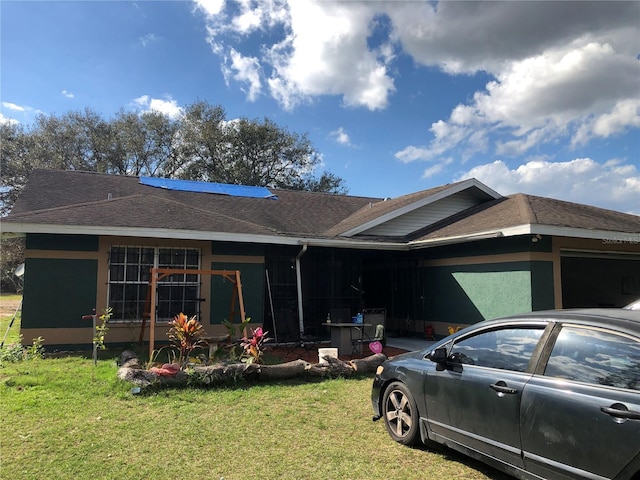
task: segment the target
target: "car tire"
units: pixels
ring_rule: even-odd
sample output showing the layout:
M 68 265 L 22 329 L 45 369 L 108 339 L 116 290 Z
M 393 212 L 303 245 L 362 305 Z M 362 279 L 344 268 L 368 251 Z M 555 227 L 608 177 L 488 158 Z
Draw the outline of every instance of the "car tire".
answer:
M 404 445 L 412 445 L 418 442 L 419 435 L 419 416 L 416 403 L 413 396 L 410 392 L 406 385 L 400 382 L 392 382 L 386 389 L 383 396 L 383 416 L 386 429 L 393 440 Z

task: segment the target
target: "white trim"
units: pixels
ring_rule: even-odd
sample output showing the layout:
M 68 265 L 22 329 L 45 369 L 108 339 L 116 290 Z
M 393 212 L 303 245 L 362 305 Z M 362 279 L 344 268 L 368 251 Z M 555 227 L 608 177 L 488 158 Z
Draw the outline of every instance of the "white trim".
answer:
M 536 235 L 600 240 L 609 244 L 627 244 L 640 245 L 640 233 L 617 232 L 602 230 L 594 230 L 546 225 L 528 224 L 461 235 L 408 242 L 384 242 L 347 238 L 341 239 L 314 237 L 301 237 L 229 233 L 225 232 L 210 232 L 189 230 L 116 227 L 38 224 L 1 222 L 2 231 L 10 231 L 2 235 L 34 233 L 55 234 L 94 235 L 213 241 L 238 242 L 266 244 L 291 245 L 309 244 L 309 246 L 396 251 L 403 251 L 491 238 Z
M 406 214 L 417 209 L 468 189 L 475 187 L 495 199 L 501 198 L 502 196 L 473 177 L 443 190 L 439 192 L 421 199 L 413 203 L 387 213 L 342 233 L 341 236 L 349 237 L 368 230 L 374 227 Z
M 566 237 L 599 240 L 612 244 L 616 243 L 635 244 L 640 245 L 640 232 L 635 233 L 623 232 L 618 232 L 603 230 L 597 230 L 583 229 L 572 227 L 563 227 L 547 225 L 535 225 L 529 225 L 530 231 L 527 233 L 545 235 L 559 237 Z M 503 231 L 507 232 L 511 229 L 506 229 Z
M 495 231 L 489 231 L 472 234 L 447 237 L 411 242 L 409 244 L 410 248 L 414 249 L 422 247 L 429 247 L 461 243 L 486 239 L 500 238 L 504 236 L 503 232 L 497 230 Z
M 569 227 L 561 227 L 548 225 L 524 224 L 523 225 L 462 235 L 410 242 L 409 247 L 413 249 L 430 246 L 434 246 L 458 243 L 483 239 L 503 237 L 512 237 L 526 235 L 536 235 L 556 237 L 564 237 L 597 240 L 610 244 L 640 244 L 640 233 L 635 234 L 631 233 L 600 230 L 592 230 Z
M 79 235 L 92 235 L 153 238 L 191 240 L 200 241 L 216 241 L 287 245 L 297 245 L 306 244 L 314 246 L 359 249 L 398 250 L 408 250 L 407 244 L 402 242 L 388 242 L 362 241 L 355 239 L 336 239 L 312 237 L 299 237 L 268 235 L 231 233 L 225 232 L 211 232 L 175 229 L 112 227 L 68 225 L 70 226 L 38 224 L 12 223 L 10 229 L 12 233 L 25 234 L 29 233 Z

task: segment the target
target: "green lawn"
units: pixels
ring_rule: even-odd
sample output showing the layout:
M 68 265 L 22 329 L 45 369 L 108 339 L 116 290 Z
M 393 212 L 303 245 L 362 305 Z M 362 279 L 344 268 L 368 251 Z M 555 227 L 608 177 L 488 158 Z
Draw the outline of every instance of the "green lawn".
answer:
M 17 342 L 19 338 L 20 311 L 18 311 L 13 325 L 10 330 L 7 330 L 10 324 L 12 319 L 16 313 L 17 305 L 21 298 L 21 295 L 13 294 L 12 295 L 2 294 L 0 297 L 0 307 L 2 307 L 3 314 L 0 315 L 0 342 L 6 333 L 8 333 L 5 341 L 5 345 Z
M 407 448 L 393 442 L 387 435 L 382 422 L 373 423 L 369 397 L 372 378 L 326 380 L 307 383 L 295 382 L 267 385 L 238 384 L 234 387 L 205 390 L 197 389 L 165 390 L 144 394 L 132 394 L 130 385 L 116 379 L 115 353 L 94 366 L 89 353 L 87 357 L 52 358 L 2 363 L 0 370 L 0 479 L 212 479 L 216 480 L 273 479 L 470 479 L 502 480 L 511 478 L 447 450 L 434 452 L 424 448 Z

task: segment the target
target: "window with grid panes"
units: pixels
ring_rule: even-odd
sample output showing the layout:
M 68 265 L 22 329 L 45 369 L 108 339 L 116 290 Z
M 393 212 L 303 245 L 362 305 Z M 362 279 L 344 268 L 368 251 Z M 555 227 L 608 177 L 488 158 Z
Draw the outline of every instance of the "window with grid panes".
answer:
M 109 305 L 113 310 L 111 321 L 141 321 L 144 313 L 150 308 L 149 292 L 150 272 L 151 267 L 161 268 L 200 269 L 200 253 L 199 249 L 126 246 L 111 246 L 109 261 Z M 198 274 L 172 274 L 159 281 L 157 285 L 157 321 L 168 321 L 181 312 L 189 316 L 199 313 L 199 295 L 200 279 Z

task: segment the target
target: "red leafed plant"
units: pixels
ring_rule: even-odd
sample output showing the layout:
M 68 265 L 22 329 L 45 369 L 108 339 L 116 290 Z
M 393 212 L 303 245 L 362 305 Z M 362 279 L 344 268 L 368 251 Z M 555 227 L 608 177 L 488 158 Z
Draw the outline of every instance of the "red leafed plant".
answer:
M 251 329 L 252 334 L 251 338 L 244 337 L 241 345 L 244 349 L 244 353 L 241 360 L 246 363 L 260 363 L 263 353 L 263 343 L 268 341 L 271 339 L 266 337 L 267 332 L 263 331 L 262 326 L 255 329 L 256 330 Z
M 178 349 L 179 353 L 179 363 L 184 366 L 188 362 L 190 354 L 195 348 L 206 345 L 204 338 L 206 333 L 202 325 L 197 319 L 195 315 L 189 318 L 182 312 L 174 317 L 174 320 L 168 323 L 171 327 L 167 335 L 174 347 Z

